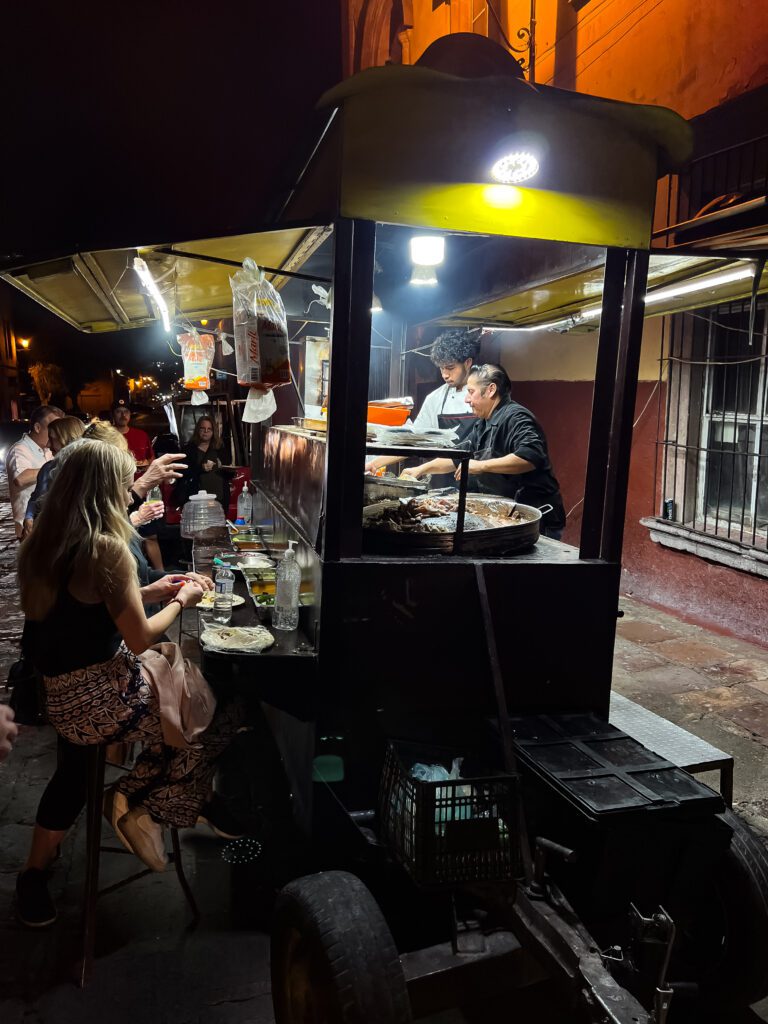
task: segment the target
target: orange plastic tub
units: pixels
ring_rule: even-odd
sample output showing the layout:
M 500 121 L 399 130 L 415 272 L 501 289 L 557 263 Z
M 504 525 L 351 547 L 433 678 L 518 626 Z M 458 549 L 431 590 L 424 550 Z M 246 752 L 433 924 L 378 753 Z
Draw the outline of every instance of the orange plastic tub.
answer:
M 383 406 L 368 404 L 367 421 L 375 424 L 389 426 L 403 426 L 406 422 L 411 412 L 411 408 L 404 406 Z

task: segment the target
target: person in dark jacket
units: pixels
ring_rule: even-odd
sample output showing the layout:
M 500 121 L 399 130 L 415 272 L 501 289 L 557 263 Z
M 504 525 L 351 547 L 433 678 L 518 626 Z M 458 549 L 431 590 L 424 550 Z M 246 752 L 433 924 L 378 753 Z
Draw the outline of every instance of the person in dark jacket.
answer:
M 226 461 L 225 451 L 215 421 L 211 416 L 205 415 L 196 422 L 193 434 L 184 451 L 188 465 L 188 469 L 181 484 L 182 491 L 185 499 L 202 489 L 212 494 L 226 507 L 226 482 L 219 469 Z
M 552 509 L 542 515 L 541 533 L 558 540 L 565 525 L 565 513 L 558 483 L 554 475 L 543 430 L 531 412 L 511 398 L 511 383 L 505 369 L 492 363 L 473 367 L 467 382 L 467 403 L 477 419 L 468 437 L 458 446 L 474 454 L 469 463 L 469 491 L 499 495 L 535 507 L 551 505 Z M 436 459 L 404 471 L 409 475 L 417 478 L 428 473 L 458 472 L 457 464 L 448 459 Z

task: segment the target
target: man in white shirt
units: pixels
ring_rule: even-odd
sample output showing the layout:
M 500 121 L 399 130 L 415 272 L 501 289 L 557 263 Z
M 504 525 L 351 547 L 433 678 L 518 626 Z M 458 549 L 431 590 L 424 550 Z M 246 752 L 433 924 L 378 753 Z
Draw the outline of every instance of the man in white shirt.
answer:
M 418 414 L 413 422 L 413 429 L 417 431 L 454 428 L 457 432 L 457 441 L 461 441 L 472 429 L 475 419 L 466 403 L 466 383 L 480 348 L 480 330 L 462 328 L 446 330 L 435 338 L 430 351 L 430 359 L 440 370 L 444 384 L 427 395 Z M 378 456 L 367 462 L 365 468 L 367 472 L 374 472 L 399 460 L 393 457 Z
M 29 432 L 10 448 L 6 457 L 6 469 L 17 540 L 22 537 L 24 517 L 29 499 L 34 488 L 39 470 L 53 456 L 48 446 L 48 425 L 54 420 L 65 416 L 61 409 L 53 406 L 41 406 L 31 414 Z

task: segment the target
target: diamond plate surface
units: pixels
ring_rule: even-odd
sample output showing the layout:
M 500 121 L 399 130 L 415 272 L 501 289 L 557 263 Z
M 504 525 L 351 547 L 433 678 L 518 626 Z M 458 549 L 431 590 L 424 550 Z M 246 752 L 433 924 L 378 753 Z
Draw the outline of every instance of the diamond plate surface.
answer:
M 732 757 L 714 746 L 617 693 L 612 691 L 610 702 L 609 720 L 612 725 L 626 733 L 652 751 L 679 767 L 684 768 L 707 765 L 716 766 L 732 762 Z

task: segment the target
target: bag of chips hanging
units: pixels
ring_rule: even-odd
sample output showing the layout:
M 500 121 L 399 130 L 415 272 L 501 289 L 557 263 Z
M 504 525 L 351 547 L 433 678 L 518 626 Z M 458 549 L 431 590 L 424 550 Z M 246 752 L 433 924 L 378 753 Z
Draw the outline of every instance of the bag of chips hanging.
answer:
M 178 335 L 177 339 L 181 349 L 184 373 L 183 386 L 192 392 L 191 401 L 193 405 L 205 404 L 209 400 L 206 391 L 209 385 L 211 368 L 215 353 L 215 341 L 213 335 L 209 334 L 200 335 L 193 327 L 190 332 Z
M 237 380 L 240 384 L 261 390 L 289 383 L 291 379 L 287 328 L 285 311 L 281 297 L 252 259 L 246 258 L 241 269 L 230 278 L 233 295 L 233 315 Z

